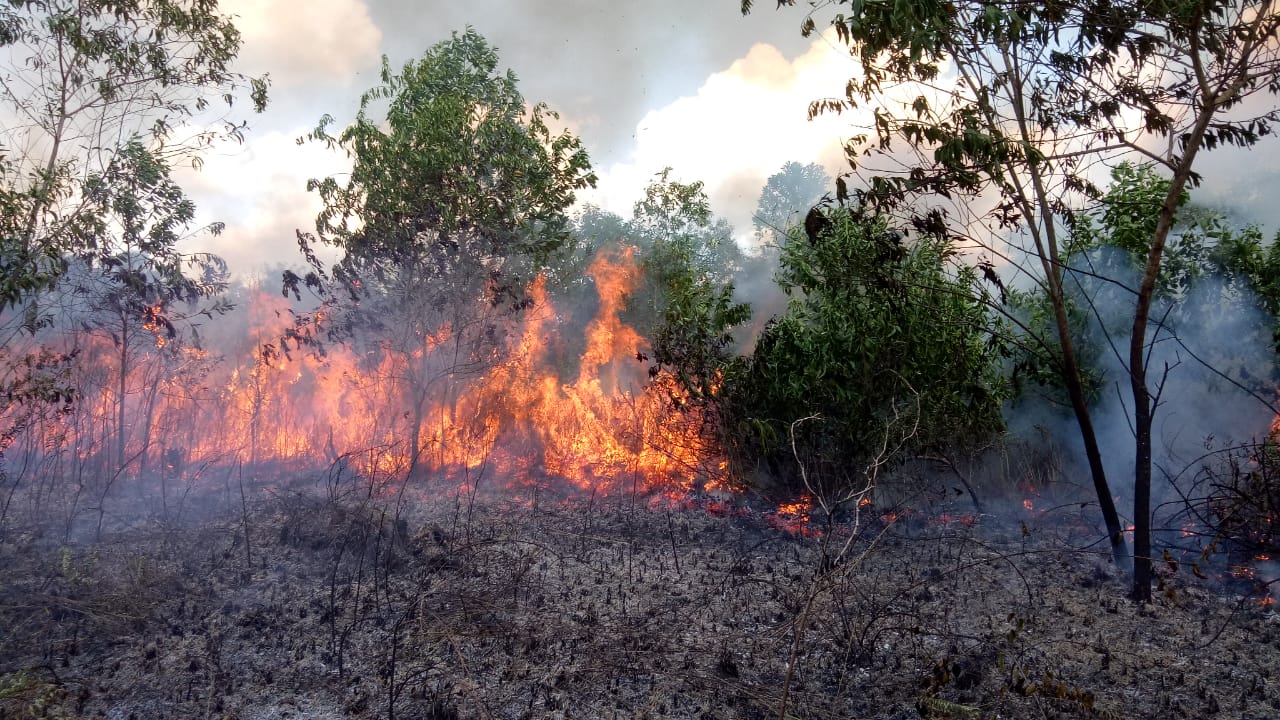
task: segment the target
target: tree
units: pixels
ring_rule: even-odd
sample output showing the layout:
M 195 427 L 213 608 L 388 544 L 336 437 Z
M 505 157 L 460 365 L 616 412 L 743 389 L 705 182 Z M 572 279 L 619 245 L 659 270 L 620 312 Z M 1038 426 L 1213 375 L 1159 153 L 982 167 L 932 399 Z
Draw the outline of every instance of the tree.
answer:
M 354 162 L 348 181 L 325 177 L 307 184 L 325 202 L 314 233 L 299 233 L 300 244 L 313 269 L 306 277 L 284 273 L 285 292 L 299 297 L 303 284 L 323 293 L 326 308 L 305 320 L 290 339 L 318 341 L 316 319 L 323 314 L 323 329 L 336 339 L 351 339 L 361 332 L 400 358 L 409 415 L 410 473 L 419 467 L 428 399 L 449 396 L 455 379 L 488 367 L 498 340 L 499 315 L 527 308 L 526 286 L 547 259 L 569 239 L 566 213 L 577 191 L 596 182 L 580 140 L 567 131 L 553 132 L 547 122 L 557 117 L 542 104 L 526 106 L 514 73 L 499 71 L 496 51 L 473 29 L 436 45 L 396 74 L 384 57 L 380 85 L 363 94 L 355 122 L 335 135 L 328 130 L 334 119 L 326 115 L 307 139 L 343 149 Z M 339 261 L 326 271 L 313 253 L 317 242 L 340 250 Z M 440 343 L 448 343 L 451 353 L 435 353 Z
M 134 458 L 147 459 L 159 377 L 135 378 L 135 367 L 151 356 L 160 361 L 175 357 L 182 345 L 199 342 L 191 318 L 225 312 L 232 306 L 218 296 L 225 292 L 228 270 L 221 258 L 207 253 L 182 253 L 176 248 L 194 221 L 196 207 L 170 177 L 169 165 L 135 140 L 124 146 L 101 174 L 91 175 L 84 184 L 84 209 L 70 226 L 71 235 L 84 247 L 101 247 L 101 253 L 76 266 L 60 284 L 61 293 L 69 300 L 68 325 L 75 345 L 82 330 L 108 339 L 115 351 L 113 383 L 115 434 L 108 474 L 119 475 Z M 144 419 L 137 452 L 131 454 L 129 412 L 140 412 Z M 141 394 L 147 396 L 144 403 L 130 404 L 129 397 Z M 206 229 L 220 233 L 221 224 Z
M 174 2 L 167 0 L 13 0 L 0 9 L 0 113 L 7 119 L 0 131 L 0 334 L 5 342 L 0 350 L 0 457 L 47 404 L 66 411 L 78 397 L 69 381 L 82 357 L 51 342 L 59 312 L 76 313 L 87 307 L 113 307 L 121 326 L 173 328 L 168 300 L 187 300 L 195 285 L 217 280 L 188 278 L 189 260 L 220 265 L 211 258 L 180 255 L 173 244 L 190 221 L 189 204 L 168 178 L 169 166 L 182 159 L 199 165 L 201 151 L 222 138 L 241 139 L 245 125 L 214 113 L 214 97 L 231 107 L 245 91 L 258 112 L 266 106 L 267 79 L 246 77 L 230 69 L 242 42 L 231 18 L 221 13 L 213 0 Z
M 753 219 L 757 235 L 762 245 L 771 244 L 780 244 L 791 227 L 803 221 L 806 212 L 817 203 L 830 188 L 833 182 L 822 167 L 814 163 L 803 165 L 796 162 L 788 162 L 776 173 L 769 177 L 761 193 Z
M 746 454 L 769 460 L 776 473 L 787 464 L 804 463 L 807 489 L 827 497 L 852 497 L 849 491 L 862 491 L 865 479 L 858 474 L 869 466 L 900 461 L 909 452 L 980 442 L 1002 427 L 1000 407 L 1003 390 L 998 371 L 1000 347 L 985 341 L 986 309 L 974 291 L 976 269 L 956 262 L 945 238 L 926 236 L 910 242 L 884 219 L 833 209 L 823 214 L 829 225 L 810 239 L 800 227 L 793 230 L 783 250 L 778 281 L 792 298 L 786 312 L 770 321 L 751 355 L 725 379 L 739 444 Z
M 641 325 L 651 339 L 655 367 L 670 370 L 681 392 L 676 405 L 718 410 L 717 398 L 725 366 L 732 360 L 732 329 L 750 318 L 751 306 L 734 300 L 733 274 L 741 265 L 741 254 L 725 221 L 712 219 L 708 198 L 701 182 L 683 183 L 671 180 L 668 167 L 646 189 L 645 197 L 636 204 L 631 226 L 633 238 L 639 241 L 644 269 L 644 288 L 632 300 L 642 306 Z
M 92 207 L 84 202 L 84 183 L 110 166 L 114 158 L 132 142 L 146 140 L 152 153 L 169 162 L 182 157 L 198 163 L 199 151 L 225 136 L 239 138 L 245 126 L 226 119 L 216 129 L 191 131 L 187 124 L 209 108 L 211 97 L 220 97 L 230 106 L 239 92 L 247 88 L 256 111 L 265 108 L 267 78 L 248 78 L 230 69 L 240 47 L 240 36 L 230 17 L 220 14 L 214 0 L 179 3 L 162 0 L 53 0 L 46 2 L 16 0 L 0 10 L 0 45 L 6 50 L 0 100 L 13 122 L 0 131 L 0 174 L 0 206 L 4 219 L 0 303 L 5 308 L 26 304 L 53 287 L 67 266 L 66 257 L 99 254 L 110 239 L 76 235 L 75 227 Z M 36 305 L 26 305 L 25 321 L 32 325 L 40 315 Z
M 955 222 L 938 203 L 949 198 L 959 210 L 977 208 L 987 192 L 999 197 L 989 209 L 962 218 L 953 236 L 969 238 L 985 225 L 994 235 L 1017 228 L 1013 243 L 990 242 L 987 250 L 1017 265 L 1021 238 L 1052 303 L 1059 351 L 1058 369 L 1068 390 L 1117 564 L 1126 565 L 1127 550 L 1092 426 L 1064 300 L 1069 271 L 1061 258 L 1071 212 L 1099 195 L 1087 173 L 1098 160 L 1133 152 L 1157 164 L 1170 178 L 1134 292 L 1126 363 L 1134 405 L 1134 598 L 1150 599 L 1151 426 L 1157 394 L 1149 384 L 1147 362 L 1159 322 L 1152 326 L 1150 312 L 1166 244 L 1184 188 L 1197 179 L 1193 169 L 1198 153 L 1222 145 L 1251 145 L 1270 132 L 1276 111 L 1251 112 L 1244 100 L 1255 94 L 1280 91 L 1280 19 L 1273 2 L 1191 2 L 1115 3 L 1108 0 L 1080 0 L 1039 4 L 938 0 L 911 3 L 849 2 L 830 22 L 836 34 L 860 62 L 862 74 L 848 83 L 845 97 L 815 101 L 810 114 L 872 106 L 869 132 L 852 140 L 848 157 L 852 170 L 865 176 L 857 198 L 871 209 L 904 211 L 918 228 L 948 228 Z M 875 158 L 906 151 L 895 159 L 905 171 L 875 167 Z M 906 93 L 904 101 L 881 101 L 887 89 Z M 806 36 L 817 28 L 811 14 L 801 28 Z
M 1254 408 L 1240 405 L 1249 395 L 1269 397 L 1267 386 L 1275 381 L 1275 316 L 1266 293 L 1276 280 L 1277 266 L 1267 264 L 1261 231 L 1256 226 L 1237 226 L 1220 212 L 1197 206 L 1186 192 L 1169 238 L 1152 308 L 1160 319 L 1162 336 L 1150 362 L 1177 368 L 1163 388 L 1163 404 L 1178 417 L 1178 432 L 1186 437 L 1193 426 L 1222 438 L 1241 432 L 1238 421 L 1264 422 L 1270 410 L 1261 404 Z M 1117 395 L 1109 386 L 1128 376 L 1120 365 L 1117 337 L 1123 337 L 1129 329 L 1128 307 L 1169 182 L 1150 165 L 1122 162 L 1111 171 L 1112 181 L 1094 207 L 1073 214 L 1069 239 L 1062 259 L 1074 273 L 1065 295 L 1091 410 L 1109 413 Z M 1020 342 L 1015 377 L 1027 377 L 1044 386 L 1053 401 L 1066 398 L 1061 377 L 1052 371 L 1052 356 L 1034 342 Z M 1020 307 L 1027 335 L 1051 335 L 1052 318 L 1043 288 L 1031 291 L 1010 290 L 1011 306 Z M 1232 411 L 1219 417 L 1208 407 L 1196 411 L 1192 405 L 1211 391 L 1216 401 L 1208 405 L 1230 407 Z M 1166 462 L 1177 457 L 1177 448 L 1167 446 Z M 1177 466 L 1164 466 L 1163 473 L 1177 475 Z M 1190 448 L 1196 456 L 1204 449 L 1197 443 Z M 1173 432 L 1166 423 L 1164 435 Z
M 671 178 L 672 168 L 664 168 L 646 188 L 644 197 L 635 204 L 632 218 L 627 226 L 627 238 L 640 249 L 638 255 L 644 267 L 643 284 L 631 298 L 631 321 L 642 333 L 649 336 L 675 331 L 671 321 L 683 311 L 693 311 L 692 307 L 681 308 L 682 303 L 692 300 L 686 293 L 710 293 L 721 297 L 716 302 L 730 306 L 733 289 L 731 279 L 742 267 L 742 252 L 732 238 L 732 229 L 725 220 L 713 218 L 703 182 L 682 183 Z

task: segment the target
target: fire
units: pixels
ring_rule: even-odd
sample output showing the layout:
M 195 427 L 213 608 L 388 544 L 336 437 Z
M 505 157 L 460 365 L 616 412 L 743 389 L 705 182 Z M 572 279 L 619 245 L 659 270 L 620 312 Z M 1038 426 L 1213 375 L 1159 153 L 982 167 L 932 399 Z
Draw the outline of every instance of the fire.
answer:
M 977 516 L 971 513 L 960 513 L 956 514 L 950 513 L 942 513 L 931 520 L 932 524 L 945 525 L 960 525 L 966 527 L 972 527 L 977 521 Z
M 1034 502 L 1030 499 L 1023 499 L 1023 505 L 1024 509 L 1028 511 L 1034 511 Z
M 480 356 L 472 349 L 477 330 L 443 323 L 430 332 L 413 330 L 366 351 L 331 344 L 321 356 L 304 350 L 264 352 L 292 323 L 288 299 L 258 291 L 246 303 L 247 333 L 218 346 L 247 348 L 223 357 L 170 342 L 158 311 L 148 314 L 144 328 L 150 350 L 126 356 L 108 336 L 72 337 L 86 361 L 79 385 L 86 390 L 74 413 L 36 429 L 52 448 L 64 441 L 82 461 L 124 464 L 131 475 L 161 468 L 172 473 L 239 462 L 256 469 L 341 467 L 374 479 L 444 480 L 475 484 L 483 477 L 496 477 L 516 485 L 560 481 L 590 492 L 640 491 L 687 495 L 693 488 L 717 489 L 724 474 L 724 460 L 703 442 L 696 410 L 672 411 L 682 395 L 673 379 L 662 372 L 650 379 L 645 363 L 646 341 L 619 317 L 641 277 L 631 249 L 600 255 L 587 270 L 599 297 L 598 311 L 577 340 L 549 296 L 544 277 L 528 287 L 529 308 L 514 317 L 488 309 L 484 319 L 499 346 Z M 573 375 L 555 367 L 565 347 L 582 346 Z
M 810 516 L 813 506 L 813 499 L 806 495 L 793 502 L 780 504 L 776 512 L 771 515 L 770 522 L 778 529 L 799 536 L 807 537 L 821 535 L 820 531 L 810 525 Z

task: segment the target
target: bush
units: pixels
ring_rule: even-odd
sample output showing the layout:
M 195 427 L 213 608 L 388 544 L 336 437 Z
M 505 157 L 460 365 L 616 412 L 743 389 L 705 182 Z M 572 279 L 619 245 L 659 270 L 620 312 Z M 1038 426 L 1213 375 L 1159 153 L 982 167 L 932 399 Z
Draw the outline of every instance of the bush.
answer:
M 782 485 L 801 490 L 796 458 L 803 460 L 810 490 L 839 492 L 865 484 L 864 471 L 919 451 L 979 443 L 1002 429 L 1001 402 L 1005 390 L 997 367 L 1001 348 L 989 339 L 987 310 L 974 292 L 975 269 L 957 261 L 945 239 L 924 235 L 911 240 L 879 219 L 840 210 L 811 215 L 808 232 L 796 230 L 783 249 L 778 282 L 792 299 L 785 313 L 769 322 L 747 361 L 729 366 L 725 380 L 726 440 L 740 466 L 763 462 Z

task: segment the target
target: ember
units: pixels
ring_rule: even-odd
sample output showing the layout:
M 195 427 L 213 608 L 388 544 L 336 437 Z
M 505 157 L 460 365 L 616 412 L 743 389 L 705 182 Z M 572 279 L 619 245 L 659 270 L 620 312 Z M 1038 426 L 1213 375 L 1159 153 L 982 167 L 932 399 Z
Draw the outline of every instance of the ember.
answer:
M 781 504 L 776 511 L 768 516 L 770 523 L 776 528 L 797 536 L 808 537 L 821 536 L 821 531 L 810 524 L 810 515 L 813 505 L 812 497 L 803 496 L 795 502 Z

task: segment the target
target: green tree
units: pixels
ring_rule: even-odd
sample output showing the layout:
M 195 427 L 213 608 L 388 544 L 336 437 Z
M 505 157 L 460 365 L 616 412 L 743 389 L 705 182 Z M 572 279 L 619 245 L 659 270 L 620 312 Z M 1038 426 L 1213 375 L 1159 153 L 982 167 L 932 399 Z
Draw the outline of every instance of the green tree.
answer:
M 156 377 L 144 383 L 134 369 L 150 359 L 172 358 L 185 343 L 199 340 L 191 320 L 201 314 L 210 316 L 230 310 L 230 304 L 219 296 L 226 290 L 228 270 L 221 258 L 208 253 L 181 253 L 176 246 L 186 237 L 195 218 L 195 206 L 170 176 L 170 167 L 136 140 L 122 148 L 103 173 L 90 176 L 83 186 L 86 211 L 79 214 L 71 232 L 84 247 L 101 248 L 98 256 L 87 258 L 82 271 L 67 275 L 60 288 L 64 296 L 75 299 L 68 314 L 73 337 L 83 330 L 108 338 L 116 351 L 112 392 L 115 422 L 112 465 L 105 470 L 118 476 L 134 458 L 145 460 L 152 441 L 150 430 L 155 403 Z M 130 412 L 141 415 L 138 451 L 130 455 Z M 146 396 L 145 402 L 130 403 L 131 396 Z M 221 232 L 220 224 L 202 230 Z
M 732 237 L 732 228 L 724 220 L 713 217 L 703 182 L 684 183 L 671 179 L 672 169 L 666 168 L 646 187 L 645 196 L 635 204 L 632 218 L 627 224 L 627 241 L 637 246 L 644 270 L 642 283 L 630 300 L 629 321 L 644 335 L 651 337 L 666 334 L 674 340 L 681 332 L 681 315 L 709 312 L 710 308 L 695 309 L 695 295 L 710 300 L 714 295 L 727 311 L 732 304 L 732 277 L 742 268 L 743 255 Z
M 329 130 L 334 120 L 326 115 L 308 138 L 344 150 L 354 163 L 346 182 L 331 177 L 308 182 L 324 203 L 313 234 L 298 233 L 313 270 L 305 277 L 285 272 L 285 292 L 299 296 L 304 284 L 324 294 L 325 329 L 335 338 L 353 339 L 359 332 L 402 357 L 409 415 L 410 471 L 417 470 L 425 444 L 423 423 L 429 400 L 452 397 L 455 379 L 488 367 L 498 340 L 498 315 L 526 308 L 525 286 L 569 237 L 568 209 L 576 191 L 595 184 L 586 152 L 572 133 L 553 131 L 548 123 L 557 117 L 542 104 L 526 105 L 513 72 L 499 70 L 497 53 L 476 31 L 469 29 L 433 47 L 395 73 L 385 58 L 379 85 L 363 94 L 355 122 L 334 136 Z M 338 249 L 342 256 L 327 272 L 313 254 L 316 242 Z M 318 341 L 316 326 L 303 324 L 292 339 Z M 450 361 L 442 364 L 434 348 L 444 337 L 451 346 Z
M 71 379 L 81 357 L 56 343 L 54 321 L 111 306 L 122 327 L 155 326 L 167 333 L 183 310 L 173 310 L 214 280 L 190 274 L 192 262 L 217 270 L 221 262 L 206 256 L 183 256 L 174 244 L 190 222 L 190 205 L 168 178 L 169 167 L 182 159 L 198 166 L 202 151 L 223 138 L 241 139 L 245 125 L 226 116 L 236 99 L 247 93 L 254 109 L 261 112 L 266 102 L 267 78 L 248 78 L 230 69 L 242 42 L 230 17 L 220 12 L 215 1 L 173 2 L 169 0 L 13 0 L 0 7 L 0 141 L 0 393 L 0 455 L 50 403 L 67 410 L 77 397 Z M 215 101 L 227 104 L 224 112 L 216 112 Z M 124 430 L 120 412 L 114 422 Z
M 753 456 L 767 458 L 776 471 L 794 462 L 802 463 L 808 489 L 821 496 L 849 498 L 865 484 L 864 470 L 901 460 L 909 452 L 980 441 L 1002 428 L 998 347 L 987 341 L 987 310 L 974 291 L 976 269 L 957 262 L 945 239 L 926 235 L 909 242 L 883 218 L 856 216 L 843 209 L 826 211 L 830 227 L 810 240 L 801 229 L 794 229 L 783 251 L 778 281 L 792 298 L 786 312 L 769 323 L 752 354 L 727 381 L 740 451 L 749 463 Z
M 1183 346 L 1183 337 L 1205 323 L 1222 324 L 1223 318 L 1209 319 L 1208 312 L 1228 317 L 1248 317 L 1260 311 L 1270 316 L 1271 323 L 1258 323 L 1245 334 L 1236 331 L 1228 348 L 1186 348 L 1195 358 L 1218 357 L 1219 361 L 1207 364 L 1213 372 L 1226 373 L 1230 370 L 1231 347 L 1274 347 L 1275 309 L 1274 289 L 1280 281 L 1280 267 L 1272 257 L 1280 254 L 1264 248 L 1261 231 L 1255 226 L 1236 227 L 1222 213 L 1195 205 L 1189 192 L 1184 193 L 1166 244 L 1164 261 L 1156 281 L 1153 301 L 1161 336 Z M 1141 270 L 1149 252 L 1149 242 L 1171 182 L 1148 164 L 1123 163 L 1113 170 L 1111 184 L 1096 207 L 1072 216 L 1072 244 L 1066 260 L 1083 271 L 1077 275 L 1072 299 L 1077 306 L 1119 306 Z M 1103 336 L 1122 334 L 1127 328 L 1123 318 L 1095 317 Z M 1255 392 L 1271 379 L 1270 371 L 1247 383 Z M 1101 342 L 1094 340 L 1095 354 L 1101 351 Z
M 1025 248 L 1052 304 L 1059 351 L 1057 366 L 1069 393 L 1117 564 L 1127 565 L 1127 550 L 1095 437 L 1065 301 L 1064 225 L 1070 214 L 1099 194 L 1086 175 L 1097 160 L 1129 151 L 1155 162 L 1170 178 L 1134 293 L 1126 361 L 1134 407 L 1134 598 L 1147 601 L 1151 591 L 1150 505 L 1153 395 L 1147 379 L 1151 308 L 1170 230 L 1199 152 L 1223 145 L 1252 145 L 1269 132 L 1276 112 L 1249 113 L 1243 102 L 1249 95 L 1280 91 L 1280 19 L 1272 1 L 1115 3 L 1108 0 L 1078 0 L 1040 4 L 939 0 L 903 4 L 841 0 L 830 24 L 861 64 L 861 75 L 848 83 L 844 97 L 815 101 L 810 114 L 869 106 L 872 115 L 868 132 L 850 141 L 848 158 L 854 171 L 866 175 L 858 198 L 871 209 L 906 212 L 918 226 L 946 228 L 950 222 L 936 200 L 951 198 L 969 237 L 984 223 L 994 234 L 1018 227 L 1013 249 L 994 239 L 989 251 L 1017 262 Z M 990 211 L 975 217 L 963 202 L 993 191 L 999 198 Z M 891 152 L 898 171 L 875 164 Z M 887 90 L 906 92 L 906 100 L 884 100 Z M 807 36 L 818 24 L 810 14 L 801 28 Z
M 1267 249 L 1258 227 L 1234 225 L 1223 213 L 1196 205 L 1186 192 L 1168 240 L 1162 269 L 1156 284 L 1156 306 L 1163 347 L 1180 349 L 1171 357 L 1167 351 L 1160 357 L 1197 378 L 1192 384 L 1201 388 L 1225 379 L 1246 392 L 1269 396 L 1263 385 L 1274 379 L 1274 358 L 1264 358 L 1265 348 L 1275 348 L 1276 306 L 1273 292 L 1280 266 L 1267 258 L 1280 255 Z M 1125 313 L 1170 181 L 1148 164 L 1122 162 L 1112 170 L 1110 184 L 1095 206 L 1072 214 L 1063 260 L 1072 269 L 1064 292 L 1088 401 L 1092 408 L 1113 394 L 1100 391 L 1117 380 L 1110 359 L 1117 357 L 1117 340 L 1127 333 L 1130 323 Z M 1010 303 L 1022 325 L 1014 371 L 1015 385 L 1027 379 L 1042 387 L 1050 400 L 1068 407 L 1065 386 L 1054 366 L 1056 351 L 1051 304 L 1042 287 L 1009 291 Z M 1232 327 L 1228 342 L 1204 340 L 1204 328 Z M 1163 394 L 1175 403 L 1179 394 L 1167 387 Z
M 180 3 L 163 0 L 49 0 L 14 0 L 0 10 L 0 46 L 5 49 L 0 101 L 11 120 L 0 132 L 0 211 L 4 211 L 0 237 L 0 304 L 7 308 L 26 304 L 26 321 L 32 325 L 40 312 L 32 302 L 40 292 L 51 289 L 66 267 L 66 258 L 98 254 L 110 238 L 92 240 L 74 230 L 94 208 L 85 202 L 84 182 L 105 172 L 119 153 L 137 139 L 145 139 L 151 152 L 170 162 L 182 157 L 198 162 L 200 150 L 227 136 L 239 138 L 245 125 L 228 120 L 191 133 L 188 123 L 210 108 L 211 98 L 221 98 L 229 105 L 246 89 L 256 110 L 265 108 L 267 79 L 248 78 L 230 69 L 240 47 L 240 36 L 230 17 L 220 13 L 214 0 Z
M 805 164 L 788 162 L 769 178 L 761 192 L 753 218 L 756 235 L 762 247 L 780 244 L 792 227 L 803 222 L 805 215 L 830 189 L 832 181 L 823 168 L 815 163 Z

